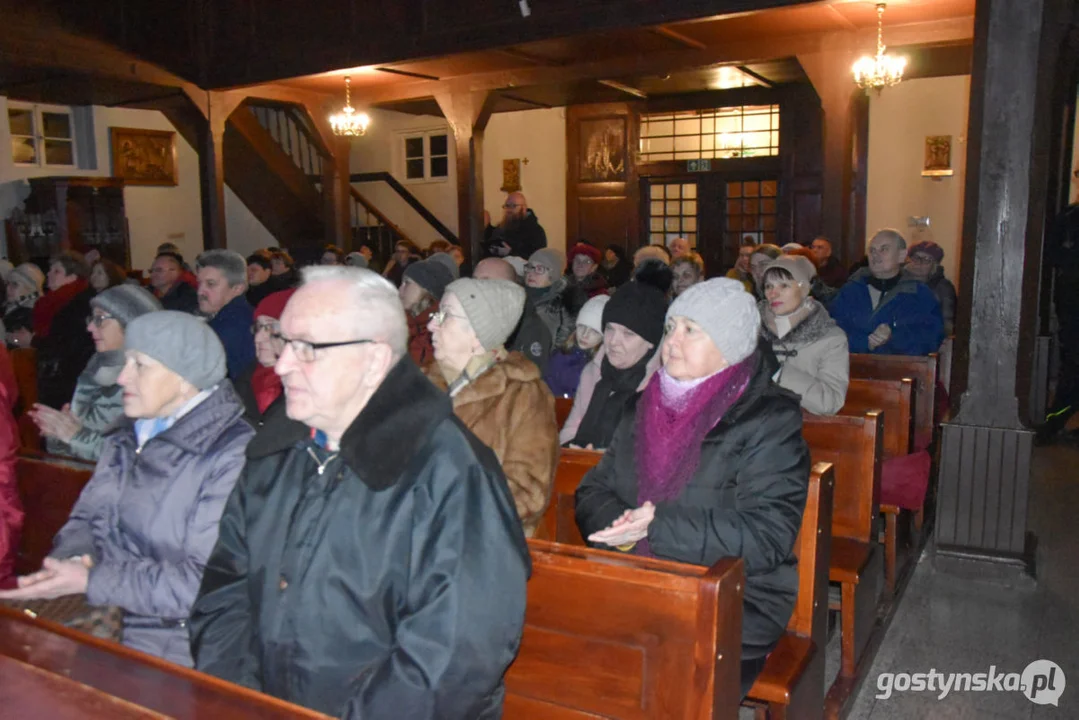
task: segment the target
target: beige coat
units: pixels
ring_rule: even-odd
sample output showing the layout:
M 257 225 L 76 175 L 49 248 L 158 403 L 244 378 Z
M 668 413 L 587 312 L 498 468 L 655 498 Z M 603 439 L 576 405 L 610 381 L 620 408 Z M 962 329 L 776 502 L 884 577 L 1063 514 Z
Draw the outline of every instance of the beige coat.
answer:
M 835 415 L 844 404 L 849 382 L 849 353 L 846 335 L 831 318 L 824 307 L 812 299 L 807 299 L 808 312 L 802 320 L 782 338 L 777 338 L 775 317 L 766 301 L 761 301 L 759 307 L 762 319 L 761 338 L 771 344 L 781 366 L 777 383 L 801 396 L 801 406 L 808 412 L 820 415 Z
M 480 440 L 494 451 L 507 478 L 526 536 L 532 535 L 548 504 L 559 455 L 558 432 L 554 399 L 535 364 L 521 353 L 512 352 L 459 391 L 452 399 L 455 414 Z M 424 369 L 430 380 L 442 390 L 447 390 L 447 384 L 436 363 Z

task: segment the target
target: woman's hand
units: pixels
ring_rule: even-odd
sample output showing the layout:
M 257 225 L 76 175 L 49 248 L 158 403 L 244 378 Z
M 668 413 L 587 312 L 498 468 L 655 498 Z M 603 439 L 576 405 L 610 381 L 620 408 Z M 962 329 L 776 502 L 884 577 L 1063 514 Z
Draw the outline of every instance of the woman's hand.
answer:
M 43 562 L 43 569 L 35 573 L 17 578 L 18 589 L 0 592 L 0 600 L 19 600 L 50 599 L 73 594 L 86 594 L 89 568 L 94 564 L 89 556 L 85 555 L 67 560 L 60 560 L 48 557 Z
M 651 502 L 647 502 L 638 508 L 626 511 L 607 528 L 594 533 L 587 537 L 589 541 L 617 547 L 638 542 L 647 536 L 649 526 L 655 516 L 655 507 Z
M 29 412 L 30 417 L 34 421 L 42 435 L 55 438 L 68 444 L 83 425 L 76 416 L 71 412 L 69 404 L 65 404 L 59 411 L 40 404 L 35 404 Z

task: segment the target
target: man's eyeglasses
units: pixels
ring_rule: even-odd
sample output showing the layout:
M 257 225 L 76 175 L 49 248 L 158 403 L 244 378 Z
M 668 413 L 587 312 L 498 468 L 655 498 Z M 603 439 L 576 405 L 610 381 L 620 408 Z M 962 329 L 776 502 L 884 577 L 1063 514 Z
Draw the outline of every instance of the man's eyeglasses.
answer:
M 303 363 L 310 363 L 316 361 L 316 351 L 321 350 L 360 344 L 373 344 L 379 341 L 371 339 L 362 339 L 347 341 L 320 343 L 316 343 L 295 339 L 288 338 L 277 332 L 272 332 L 271 337 L 271 342 L 275 352 L 279 355 L 283 352 L 286 346 L 290 346 L 297 359 Z
M 89 325 L 91 324 L 98 328 L 101 328 L 107 320 L 114 319 L 114 316 L 108 314 L 94 315 L 92 314 L 86 318 L 86 324 Z
M 524 266 L 525 272 L 549 273 L 550 269 L 543 265 L 530 263 L 526 263 Z
M 521 204 L 515 203 L 506 203 L 502 206 L 504 210 L 505 209 L 514 209 L 518 207 L 521 207 Z

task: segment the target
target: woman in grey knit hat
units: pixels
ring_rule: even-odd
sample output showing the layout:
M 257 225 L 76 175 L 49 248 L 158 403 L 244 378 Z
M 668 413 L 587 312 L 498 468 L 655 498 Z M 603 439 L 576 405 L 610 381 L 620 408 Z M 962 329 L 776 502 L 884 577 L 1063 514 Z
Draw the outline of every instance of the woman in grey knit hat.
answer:
M 29 413 L 45 440 L 48 452 L 93 461 L 98 460 L 104 431 L 123 414 L 122 389 L 116 382 L 124 364 L 125 327 L 136 317 L 162 309 L 158 300 L 149 292 L 138 286 L 124 284 L 105 289 L 90 301 L 91 313 L 87 320 L 87 330 L 93 338 L 96 351 L 79 377 L 71 401 L 59 410 L 36 403 Z

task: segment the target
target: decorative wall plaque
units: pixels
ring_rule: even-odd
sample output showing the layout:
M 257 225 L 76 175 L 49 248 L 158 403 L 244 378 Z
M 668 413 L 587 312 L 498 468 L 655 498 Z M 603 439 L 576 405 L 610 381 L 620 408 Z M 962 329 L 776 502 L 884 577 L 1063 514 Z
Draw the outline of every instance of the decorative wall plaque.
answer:
M 177 186 L 178 180 L 176 154 L 175 132 L 153 130 L 112 127 L 110 132 L 113 175 L 122 178 L 127 185 L 162 186 Z
M 580 125 L 579 182 L 609 182 L 624 181 L 626 177 L 626 122 L 624 117 L 605 118 L 581 120 Z
M 507 193 L 518 192 L 521 188 L 520 172 L 521 170 L 521 159 L 503 159 L 503 182 L 500 190 Z
M 944 177 L 954 175 L 951 162 L 952 136 L 927 136 L 925 141 L 923 177 Z

